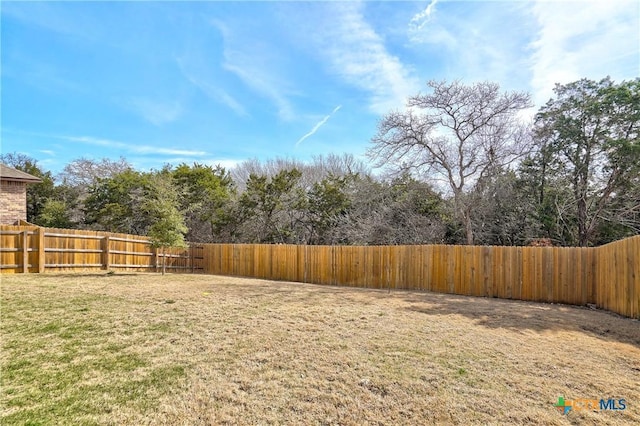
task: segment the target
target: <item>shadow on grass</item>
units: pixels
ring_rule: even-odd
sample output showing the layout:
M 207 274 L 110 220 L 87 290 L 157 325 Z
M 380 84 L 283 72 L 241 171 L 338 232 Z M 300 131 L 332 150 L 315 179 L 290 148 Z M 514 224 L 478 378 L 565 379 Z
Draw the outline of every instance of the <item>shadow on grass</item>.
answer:
M 552 331 L 567 331 L 584 333 L 603 340 L 630 344 L 640 348 L 640 321 L 622 316 L 609 311 L 579 306 L 483 297 L 457 295 L 422 291 L 394 289 L 390 292 L 386 289 L 376 289 L 316 284 L 306 284 L 316 286 L 316 293 L 338 295 L 342 300 L 360 304 L 367 302 L 358 297 L 353 297 L 353 291 L 362 291 L 367 293 L 367 297 L 382 300 L 390 298 L 400 298 L 409 304 L 402 309 L 435 317 L 460 315 L 469 318 L 476 325 L 494 329 L 508 329 L 519 333 L 528 330 L 536 332 Z M 317 296 L 314 294 L 308 296 L 311 302 Z
M 351 300 L 355 303 L 363 303 L 363 299 L 350 297 L 353 291 L 366 291 L 369 298 L 382 299 L 393 297 L 401 297 L 408 305 L 404 309 L 435 317 L 460 315 L 472 320 L 473 324 L 493 329 L 507 329 L 519 332 L 528 330 L 536 332 L 557 331 L 581 332 L 603 340 L 630 344 L 640 348 L 640 321 L 622 316 L 609 311 L 580 306 L 484 297 L 469 296 L 408 290 L 371 289 L 342 286 L 330 286 L 318 285 L 322 291 L 337 293 L 345 300 Z
M 463 296 L 447 294 L 409 292 L 404 299 L 411 305 L 405 309 L 436 317 L 440 316 L 459 315 L 464 316 L 472 320 L 474 324 L 494 329 L 508 329 L 516 331 L 531 330 L 536 332 L 549 331 L 571 331 L 585 333 L 604 340 L 631 344 L 640 348 L 640 321 L 623 317 L 612 312 L 577 306 L 469 296 Z
M 246 298 L 263 296 L 262 290 L 266 289 L 270 292 L 278 291 L 294 301 L 304 301 L 312 307 L 320 297 L 337 297 L 341 302 L 359 304 L 371 304 L 366 299 L 384 300 L 390 298 L 400 298 L 406 302 L 402 309 L 435 317 L 459 315 L 469 318 L 474 324 L 495 329 L 507 329 L 519 332 L 528 330 L 536 332 L 553 331 L 571 331 L 583 333 L 608 341 L 624 343 L 640 347 L 640 321 L 624 317 L 609 311 L 578 306 L 483 297 L 478 297 L 410 290 L 399 290 L 377 289 L 357 287 L 269 280 L 237 277 L 252 280 L 246 284 L 233 284 L 237 287 L 246 287 Z M 355 296 L 354 292 L 364 292 L 365 298 Z M 313 286 L 313 292 L 307 292 L 304 286 Z M 300 286 L 300 292 L 292 292 L 292 287 Z M 262 289 L 256 293 L 256 288 Z

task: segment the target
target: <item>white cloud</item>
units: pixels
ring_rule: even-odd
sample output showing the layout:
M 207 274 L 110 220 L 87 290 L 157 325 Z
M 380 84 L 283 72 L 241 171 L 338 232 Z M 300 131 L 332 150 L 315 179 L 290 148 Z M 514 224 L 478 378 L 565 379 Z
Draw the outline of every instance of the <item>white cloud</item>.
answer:
M 183 163 L 189 165 L 195 163 L 206 165 L 214 167 L 218 165 L 223 166 L 226 170 L 230 170 L 246 160 L 240 160 L 221 158 L 207 158 L 187 156 L 178 156 L 174 157 L 166 158 L 159 162 L 156 158 L 140 157 L 134 157 L 128 158 L 134 166 L 144 168 L 161 167 L 165 164 L 178 165 Z
M 411 20 L 409 24 L 410 30 L 417 31 L 421 30 L 431 19 L 432 16 L 435 12 L 435 7 L 439 0 L 431 0 L 427 7 L 421 12 L 415 15 Z
M 537 102 L 540 106 L 550 98 L 555 83 L 565 84 L 582 78 L 599 79 L 609 75 L 615 80 L 629 79 L 637 77 L 640 71 L 640 4 L 636 1 L 617 0 L 613 1 L 584 0 L 580 2 L 555 2 L 537 1 L 532 4 L 531 12 L 537 21 L 539 29 L 531 46 L 534 52 L 531 59 L 531 68 L 533 73 L 531 85 Z
M 427 6 L 423 11 L 417 13 L 412 17 L 407 26 L 407 36 L 412 43 L 421 44 L 429 44 L 442 47 L 451 51 L 458 51 L 458 55 L 464 54 L 465 50 L 460 51 L 459 48 L 464 45 L 465 39 L 467 43 L 471 40 L 468 33 L 474 25 L 476 21 L 462 25 L 457 17 L 447 13 L 439 14 L 440 19 L 436 19 L 436 6 L 439 0 L 431 0 Z
M 336 113 L 341 107 L 341 105 L 338 105 L 330 114 L 326 116 L 321 120 L 313 127 L 311 131 L 310 131 L 299 139 L 296 143 L 295 145 L 296 147 L 302 142 L 308 138 L 316 133 L 318 129 L 326 123 L 332 115 Z
M 217 97 L 220 101 L 231 109 L 237 114 L 241 116 L 247 116 L 248 114 L 245 109 L 235 98 L 230 95 L 225 91 L 221 89 L 214 89 L 212 95 L 212 96 Z
M 458 29 L 458 21 L 446 14 L 442 16 L 443 20 L 436 20 L 436 6 L 439 0 L 431 0 L 425 9 L 419 12 L 412 17 L 408 24 L 407 33 L 409 39 L 412 43 L 423 44 L 430 44 L 444 47 L 450 50 L 456 49 L 460 45 L 459 41 L 464 39 L 460 35 L 460 30 L 467 32 L 471 26 L 467 24 Z
M 228 170 L 235 168 L 238 165 L 245 161 L 243 158 L 243 160 L 229 159 L 208 159 L 203 161 L 204 164 L 212 166 L 216 166 L 219 165 Z
M 201 151 L 167 148 L 163 148 L 155 146 L 132 144 L 106 139 L 84 136 L 54 136 L 59 139 L 76 142 L 122 150 L 128 152 L 142 154 L 178 155 L 181 156 L 191 156 L 198 157 L 207 155 L 206 151 Z
M 243 105 L 227 92 L 220 88 L 214 86 L 202 80 L 198 80 L 194 78 L 188 78 L 192 83 L 198 87 L 210 98 L 228 107 L 240 116 L 247 116 L 249 115 Z
M 539 0 L 523 2 L 469 2 L 463 7 L 457 2 L 437 2 L 432 0 L 407 22 L 407 35 L 417 51 L 425 49 L 446 58 L 438 78 L 461 79 L 466 82 L 485 80 L 498 81 L 504 89 L 529 90 L 537 107 L 541 106 L 551 97 L 556 83 L 564 84 L 584 77 L 597 80 L 609 75 L 616 81 L 638 77 L 640 73 L 640 44 L 637 39 L 640 32 L 640 3 L 632 0 L 602 1 L 598 0 L 558 1 Z
M 176 61 L 183 76 L 192 84 L 201 90 L 207 97 L 228 107 L 240 116 L 247 116 L 249 115 L 242 104 L 225 90 L 215 85 L 211 82 L 212 78 L 208 74 L 207 70 L 197 70 L 198 66 L 194 64 L 195 61 L 190 60 L 186 57 L 176 58 Z M 200 68 L 204 67 L 200 64 Z
M 407 97 L 415 94 L 419 87 L 418 81 L 396 55 L 391 54 L 385 46 L 385 41 L 365 19 L 361 3 L 333 3 L 326 5 L 331 9 L 325 14 L 321 29 L 317 29 L 315 39 L 320 48 L 320 53 L 326 61 L 331 72 L 338 75 L 348 83 L 368 93 L 370 98 L 369 109 L 376 114 L 386 114 L 391 109 L 404 107 Z
M 227 60 L 224 65 L 224 68 L 236 74 L 245 84 L 264 96 L 271 99 L 278 109 L 278 114 L 280 118 L 286 121 L 291 121 L 294 117 L 293 108 L 288 100 L 276 87 L 270 79 L 270 77 L 264 74 L 259 68 L 251 64 L 250 56 L 236 51 L 226 51 L 225 56 Z
M 254 34 L 249 36 L 237 30 L 232 31 L 228 26 L 221 22 L 213 20 L 212 25 L 218 29 L 222 35 L 224 43 L 223 52 L 224 61 L 222 65 L 224 69 L 236 75 L 246 85 L 258 94 L 271 100 L 275 105 L 278 111 L 278 115 L 282 120 L 289 121 L 294 118 L 293 108 L 288 98 L 290 91 L 287 84 L 279 71 L 279 59 L 275 53 L 274 46 L 267 44 L 264 40 L 256 38 Z
M 426 8 L 413 16 L 407 23 L 407 36 L 416 54 L 434 55 L 434 75 L 429 78 L 453 80 L 460 79 L 466 83 L 487 80 L 499 82 L 504 89 L 528 90 L 529 73 L 526 47 L 532 30 L 529 13 L 523 2 L 468 2 L 462 7 L 460 3 L 431 1 Z M 508 24 L 516 21 L 517 25 Z

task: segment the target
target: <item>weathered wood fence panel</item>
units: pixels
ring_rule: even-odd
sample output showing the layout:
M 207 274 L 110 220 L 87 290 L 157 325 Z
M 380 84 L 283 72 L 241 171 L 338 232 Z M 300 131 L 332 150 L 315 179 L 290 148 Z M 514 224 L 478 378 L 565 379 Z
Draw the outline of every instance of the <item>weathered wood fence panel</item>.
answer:
M 203 245 L 191 244 L 188 249 L 167 249 L 164 254 L 151 247 L 148 237 L 105 232 L 48 228 L 33 226 L 11 226 L 1 225 L 0 230 L 0 273 L 15 273 L 57 271 L 80 271 L 103 270 L 128 271 L 159 271 L 165 258 L 168 272 L 202 272 L 203 256 Z
M 640 318 L 640 235 L 595 248 L 454 246 L 437 245 L 417 246 L 313 246 L 230 244 L 204 244 L 203 273 L 370 288 L 424 290 L 443 293 L 579 305 L 591 304 L 633 318 Z
M 597 306 L 634 318 L 640 318 L 640 236 L 611 243 L 597 248 L 596 273 L 597 277 L 594 294 Z
M 39 255 L 38 242 L 39 244 L 39 236 L 35 233 L 38 227 L 32 226 L 12 226 L 4 225 L 0 227 L 3 231 L 0 235 L 0 271 L 27 272 L 38 272 L 37 267 L 37 259 Z
M 591 304 L 633 318 L 640 318 L 640 235 L 595 248 L 446 246 L 442 245 L 410 246 L 309 246 L 250 244 L 192 244 L 188 250 L 172 249 L 163 254 L 152 248 L 147 237 L 92 231 L 1 225 L 0 230 L 0 273 L 103 270 L 158 271 L 165 257 L 168 272 L 199 272 L 311 283 L 385 289 L 425 290 L 434 292 L 580 305 Z

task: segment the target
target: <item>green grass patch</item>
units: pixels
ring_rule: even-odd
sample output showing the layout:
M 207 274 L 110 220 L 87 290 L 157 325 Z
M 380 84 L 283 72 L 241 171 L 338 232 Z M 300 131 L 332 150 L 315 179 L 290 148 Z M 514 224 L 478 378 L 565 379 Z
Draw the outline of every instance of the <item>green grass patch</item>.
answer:
M 63 283 L 49 277 L 43 281 L 50 285 L 33 286 L 27 292 L 18 284 L 2 291 L 2 321 L 1 392 L 2 412 L 0 422 L 4 425 L 74 424 L 83 425 L 104 424 L 116 412 L 133 413 L 132 417 L 143 416 L 156 408 L 161 397 L 178 388 L 186 376 L 184 360 L 167 358 L 160 352 L 146 350 L 153 342 L 164 340 L 166 334 L 172 332 L 172 324 L 166 320 L 150 326 L 138 315 L 136 301 L 108 295 L 91 294 L 96 288 L 65 288 Z M 137 314 L 130 322 L 123 322 L 120 315 Z M 68 297 L 70 291 L 76 297 Z

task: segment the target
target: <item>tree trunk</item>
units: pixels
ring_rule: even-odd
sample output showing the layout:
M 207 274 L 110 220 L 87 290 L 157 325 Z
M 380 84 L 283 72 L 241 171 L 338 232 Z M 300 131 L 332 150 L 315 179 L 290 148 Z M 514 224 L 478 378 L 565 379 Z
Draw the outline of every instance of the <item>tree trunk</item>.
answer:
M 468 210 L 464 212 L 465 231 L 466 235 L 466 244 L 469 245 L 473 245 L 474 243 L 474 236 L 471 218 L 470 212 Z
M 471 216 L 471 206 L 468 206 L 469 201 L 468 199 L 464 200 L 464 195 L 459 188 L 454 194 L 455 213 L 458 219 L 459 219 L 463 222 L 465 231 L 466 243 L 468 245 L 474 245 L 474 239 L 473 226 Z
M 584 247 L 588 246 L 589 236 L 587 232 L 588 207 L 587 202 L 587 176 L 581 176 L 576 182 L 577 190 L 575 190 L 577 202 L 577 216 L 578 238 L 578 244 L 580 247 Z
M 577 204 L 578 212 L 578 245 L 581 247 L 587 247 L 589 242 L 589 234 L 587 230 L 587 204 L 584 199 L 580 199 Z

